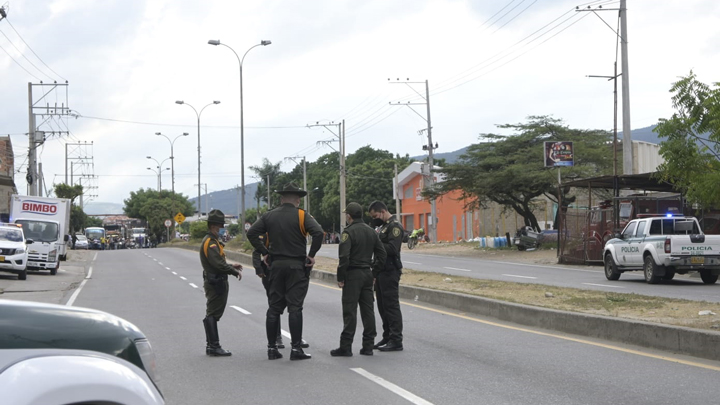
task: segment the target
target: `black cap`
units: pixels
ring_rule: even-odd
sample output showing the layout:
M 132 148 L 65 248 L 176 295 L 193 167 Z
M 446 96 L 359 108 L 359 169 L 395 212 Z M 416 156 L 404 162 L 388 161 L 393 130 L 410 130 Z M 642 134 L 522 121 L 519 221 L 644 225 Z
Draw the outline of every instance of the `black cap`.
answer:
M 219 210 L 216 209 L 212 210 L 208 213 L 208 218 L 207 222 L 210 224 L 215 224 L 222 225 L 224 228 L 225 222 L 225 217 L 223 212 Z
M 363 210 L 360 204 L 353 202 L 352 202 L 348 204 L 346 208 L 343 212 L 348 214 L 353 218 L 361 218 L 363 214 Z
M 298 186 L 291 182 L 292 183 L 288 183 L 280 190 L 276 190 L 275 192 L 282 195 L 288 194 L 292 194 L 297 195 L 301 197 L 303 197 L 307 195 L 307 191 L 304 190 L 299 188 Z

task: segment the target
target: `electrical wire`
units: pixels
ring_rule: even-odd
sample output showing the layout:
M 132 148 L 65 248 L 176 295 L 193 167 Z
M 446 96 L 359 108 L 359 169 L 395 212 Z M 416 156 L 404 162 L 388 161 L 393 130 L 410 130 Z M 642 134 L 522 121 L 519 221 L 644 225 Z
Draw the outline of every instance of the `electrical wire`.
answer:
M 32 48 L 23 38 L 20 34 L 15 28 L 7 17 L 5 19 L 12 29 L 20 39 L 28 48 L 38 59 L 39 61 L 53 73 L 58 77 L 67 82 L 67 81 L 64 77 L 60 75 L 47 65 Z
M 0 45 L 0 49 L 2 49 L 15 63 L 31 76 L 37 80 L 37 81 L 41 81 L 38 77 L 34 75 L 29 71 L 14 58 L 5 48 Z
M 39 68 L 23 54 L 23 53 L 10 39 L 2 30 L 0 30 L 0 34 L 5 37 L 12 47 L 33 67 L 42 75 L 43 75 L 49 79 L 52 80 L 54 79 L 52 77 L 48 75 Z
M 159 123 L 135 121 L 91 116 L 82 115 L 76 111 L 72 111 L 72 116 L 79 118 L 98 120 L 112 122 L 124 123 L 142 125 L 162 126 L 169 127 L 197 127 L 195 125 Z M 307 127 L 298 125 L 296 126 L 244 126 L 244 128 L 251 129 L 282 129 L 303 128 Z M 239 129 L 239 126 L 228 126 L 206 125 L 201 126 L 207 128 L 234 129 Z

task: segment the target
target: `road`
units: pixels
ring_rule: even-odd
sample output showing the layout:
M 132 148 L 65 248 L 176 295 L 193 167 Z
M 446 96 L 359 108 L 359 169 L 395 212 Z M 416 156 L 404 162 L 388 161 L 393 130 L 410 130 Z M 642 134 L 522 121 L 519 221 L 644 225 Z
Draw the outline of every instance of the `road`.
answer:
M 342 325 L 340 291 L 331 285 L 312 282 L 305 306 L 305 338 L 310 342 L 313 359 L 300 362 L 289 362 L 289 349 L 282 350 L 285 359 L 268 361 L 265 350 L 265 293 L 253 270 L 248 268 L 242 281 L 232 280 L 228 308 L 219 325 L 222 345 L 234 353 L 230 358 L 211 358 L 204 355 L 204 296 L 197 252 L 178 249 L 101 251 L 91 264 L 92 275 L 77 296 L 74 305 L 94 308 L 110 312 L 133 322 L 147 334 L 156 352 L 161 387 L 169 404 L 291 403 L 296 404 L 475 404 L 482 403 L 493 404 L 703 404 L 717 402 L 716 386 L 720 375 L 720 363 L 499 323 L 495 321 L 412 303 L 403 303 L 405 352 L 378 353 L 371 357 L 358 355 L 361 327 L 354 345 L 355 357 L 334 359 L 328 352 L 337 346 Z
M 649 286 L 645 281 L 641 271 L 623 273 L 619 281 L 610 281 L 605 278 L 603 266 L 542 265 L 485 260 L 475 258 L 413 253 L 404 249 L 401 254 L 404 267 L 420 271 L 436 272 L 475 278 L 543 284 L 556 286 L 626 293 L 635 293 L 644 295 L 714 302 L 720 302 L 720 283 L 705 286 L 699 278 L 679 275 L 671 281 Z M 323 245 L 317 255 L 337 259 L 337 245 Z

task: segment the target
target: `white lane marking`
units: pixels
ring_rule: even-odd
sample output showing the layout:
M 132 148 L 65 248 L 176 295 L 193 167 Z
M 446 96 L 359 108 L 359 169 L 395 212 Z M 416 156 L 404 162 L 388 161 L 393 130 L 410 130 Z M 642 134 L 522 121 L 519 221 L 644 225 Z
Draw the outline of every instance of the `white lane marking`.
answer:
M 286 331 L 281 329 L 281 334 L 286 337 L 286 338 L 291 339 L 291 335 L 290 333 Z
M 423 264 L 421 263 L 415 262 L 405 261 L 403 262 L 405 263 L 419 265 Z
M 464 269 L 460 268 L 448 267 L 444 267 L 444 269 L 453 270 L 469 272 L 473 271 L 472 270 Z
M 508 262 L 500 261 L 487 261 L 491 263 L 504 264 L 519 266 L 528 267 L 546 268 L 551 269 L 556 269 L 574 271 L 582 272 L 595 273 L 599 273 L 599 270 L 588 270 L 573 268 L 568 268 L 556 266 L 551 266 L 539 265 L 523 263 Z
M 512 277 L 520 278 L 531 279 L 537 279 L 537 277 L 523 276 L 519 275 L 503 274 L 502 274 L 503 276 Z
M 185 277 L 181 276 L 180 277 L 181 279 L 185 281 L 187 280 Z
M 157 259 L 153 258 L 153 260 L 157 262 Z
M 86 277 L 81 283 L 77 289 L 72 295 L 68 301 L 67 300 L 66 306 L 72 306 L 77 297 L 82 289 L 86 283 L 88 279 Z
M 93 267 L 91 266 L 90 265 L 89 270 L 87 276 L 86 275 L 85 279 L 90 279 L 92 275 Z
M 613 285 L 596 284 L 592 283 L 581 283 L 584 285 L 596 286 L 605 287 L 619 288 L 624 289 L 625 287 Z
M 198 288 L 198 286 L 193 283 L 189 283 L 190 286 L 194 288 Z
M 93 262 L 94 261 L 97 259 L 97 256 L 99 252 L 96 252 L 93 258 Z
M 230 307 L 246 315 L 250 315 L 252 314 L 248 311 L 244 309 L 237 306 L 232 306 Z
M 168 267 L 164 267 L 168 270 L 172 270 Z
M 177 275 L 177 273 L 173 271 L 172 274 Z
M 159 265 L 163 266 L 163 263 L 162 262 L 158 262 Z
M 432 405 L 432 403 L 420 397 L 415 395 L 408 391 L 380 377 L 368 372 L 361 368 L 349 368 L 353 371 L 375 383 L 376 383 L 414 404 L 423 405 Z

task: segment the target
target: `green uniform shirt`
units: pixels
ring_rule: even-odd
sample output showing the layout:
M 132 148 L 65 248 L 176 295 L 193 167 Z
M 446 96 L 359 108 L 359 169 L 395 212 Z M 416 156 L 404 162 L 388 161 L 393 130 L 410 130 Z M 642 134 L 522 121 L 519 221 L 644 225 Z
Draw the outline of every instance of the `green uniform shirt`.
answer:
M 337 270 L 337 282 L 344 282 L 347 270 L 353 269 L 371 269 L 374 260 L 376 266 L 380 269 L 384 268 L 387 255 L 377 233 L 371 227 L 360 221 L 352 223 L 344 229 L 339 247 L 339 262 Z
M 313 257 L 321 247 L 324 233 L 321 227 L 313 217 L 308 214 L 304 214 L 304 229 L 312 238 L 312 243 L 308 254 L 306 239 L 300 228 L 298 208 L 292 204 L 286 203 L 266 213 L 255 222 L 248 231 L 247 236 L 254 248 L 262 255 L 270 254 L 273 260 L 290 259 L 304 259 L 308 256 Z M 266 247 L 260 236 L 267 233 L 269 240 L 269 247 Z
M 239 273 L 238 270 L 234 268 L 226 262 L 224 251 L 224 244 L 218 240 L 219 239 L 208 231 L 201 244 L 200 253 L 200 259 L 204 272 L 217 275 L 222 274 L 230 274 L 236 277 Z M 207 254 L 206 256 L 205 250 L 207 250 Z
M 401 270 L 402 268 L 401 255 L 400 255 L 404 230 L 403 230 L 402 226 L 395 218 L 395 216 L 391 216 L 380 228 L 378 232 L 379 237 L 387 254 L 387 258 L 384 267 L 376 266 L 375 265 L 373 271 L 376 276 L 378 271 L 387 270 Z

